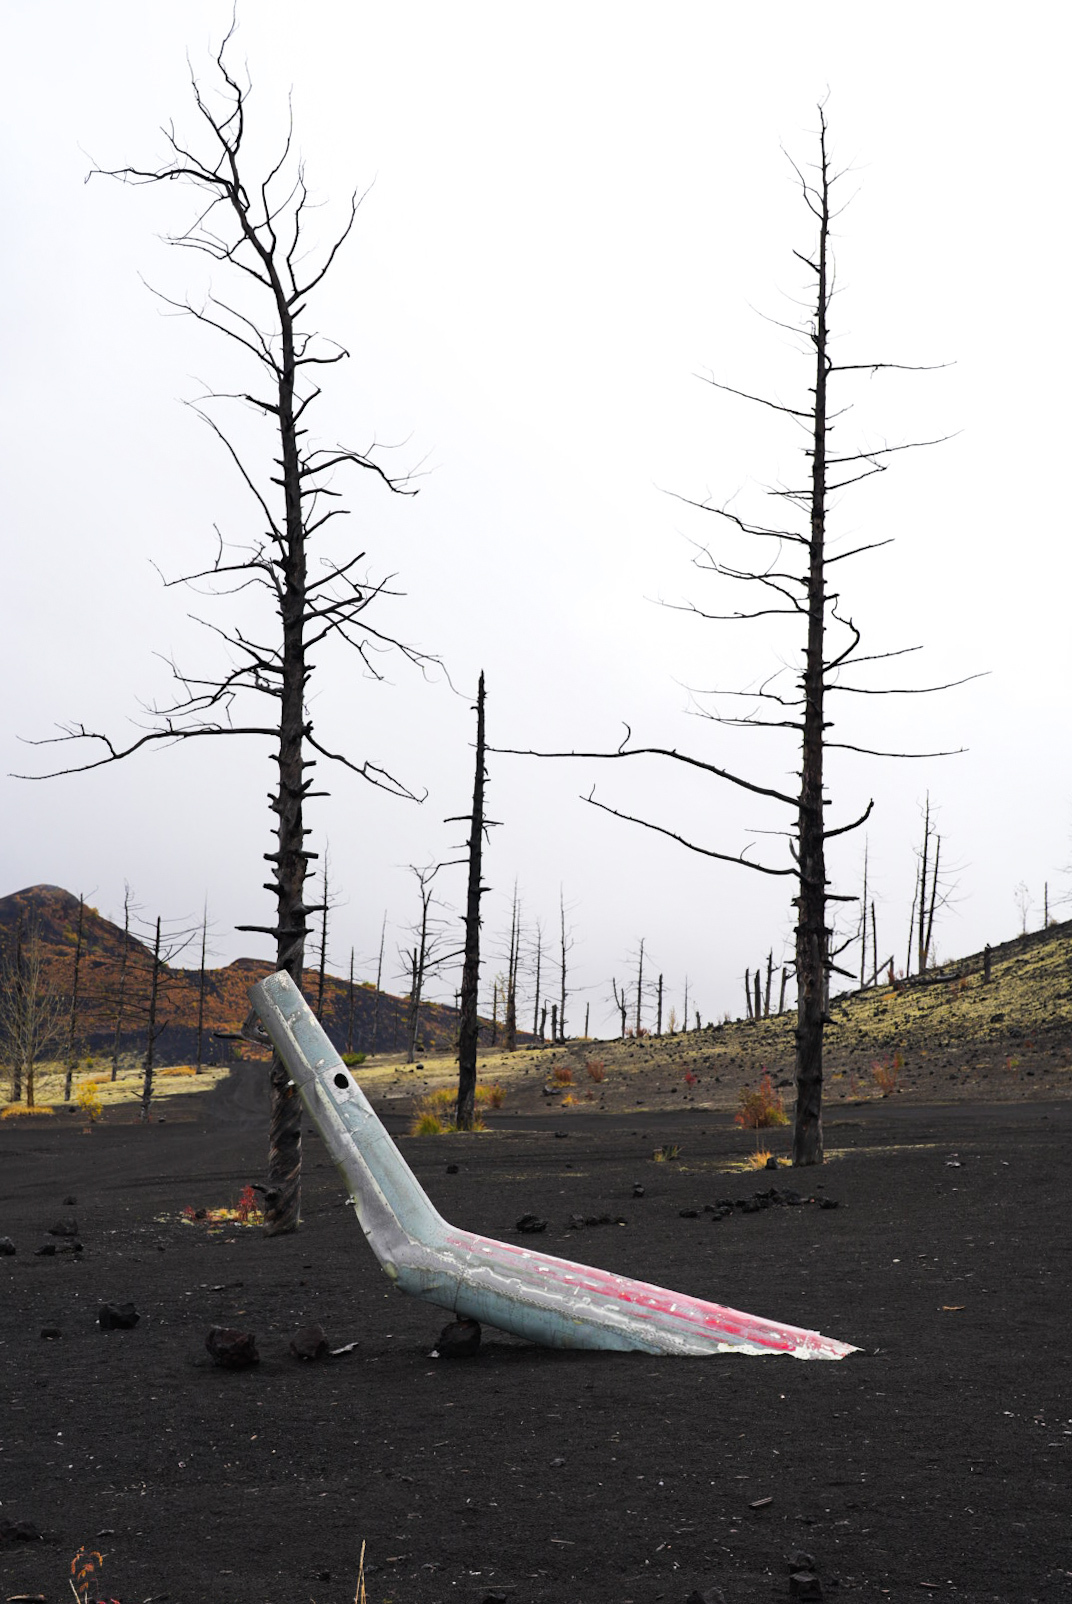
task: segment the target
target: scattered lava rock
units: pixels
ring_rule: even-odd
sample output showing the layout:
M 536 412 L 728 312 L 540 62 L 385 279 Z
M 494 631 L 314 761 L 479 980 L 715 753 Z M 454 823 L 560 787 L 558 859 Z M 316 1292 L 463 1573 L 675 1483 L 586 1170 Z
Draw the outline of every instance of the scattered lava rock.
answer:
M 786 1207 L 797 1207 L 816 1203 L 820 1209 L 833 1209 L 839 1206 L 837 1200 L 824 1197 L 805 1197 L 794 1189 L 771 1187 L 765 1191 L 752 1194 L 750 1198 L 722 1199 L 714 1204 L 706 1204 L 703 1210 L 717 1220 L 727 1217 L 735 1212 L 754 1214 L 773 1206 Z
M 446 1166 L 446 1173 L 449 1175 L 455 1175 L 459 1173 L 459 1166 L 455 1163 L 448 1163 Z
M 634 1198 L 642 1198 L 645 1194 L 645 1187 L 639 1183 L 634 1183 L 632 1190 L 632 1194 Z
M 35 1250 L 35 1256 L 55 1256 L 57 1249 L 55 1243 L 44 1243 Z
M 40 1339 L 53 1341 L 62 1339 L 62 1331 L 57 1327 L 43 1327 L 40 1332 Z
M 725 1596 L 722 1590 L 715 1586 L 706 1586 L 708 1587 L 694 1589 L 688 1596 L 685 1604 L 726 1604 Z
M 624 1217 L 611 1215 L 607 1213 L 597 1216 L 583 1216 L 579 1214 L 571 1215 L 566 1229 L 575 1230 L 610 1225 L 623 1225 L 628 1224 Z
M 223 1368 L 234 1369 L 243 1369 L 259 1363 L 259 1356 L 256 1350 L 254 1334 L 232 1328 L 212 1327 L 206 1338 L 205 1346 L 214 1361 Z
M 18 1252 L 15 1244 L 8 1236 L 0 1237 L 0 1256 L 13 1256 Z
M 290 1340 L 289 1347 L 291 1355 L 298 1360 L 313 1362 L 322 1359 L 329 1354 L 329 1345 L 324 1330 L 319 1324 L 313 1323 L 299 1329 Z
M 470 1318 L 463 1318 L 444 1327 L 437 1341 L 436 1353 L 440 1357 L 452 1359 L 474 1357 L 479 1350 L 482 1332 L 479 1322 Z
M 548 1222 L 532 1213 L 526 1213 L 517 1220 L 515 1229 L 522 1234 L 533 1234 L 540 1233 L 546 1230 Z
M 32 1521 L 14 1521 L 5 1518 L 0 1520 L 0 1547 L 11 1545 L 18 1542 L 42 1541 L 44 1536 Z
M 77 1221 L 73 1218 L 58 1221 L 48 1228 L 48 1235 L 63 1238 L 78 1238 L 79 1232 Z
M 77 1202 L 77 1198 L 73 1195 L 67 1195 L 62 1201 L 64 1206 L 76 1206 Z
M 133 1330 L 137 1325 L 141 1317 L 132 1302 L 117 1304 L 107 1302 L 100 1305 L 98 1313 L 98 1324 L 102 1330 Z
M 824 1597 L 822 1587 L 818 1577 L 814 1572 L 805 1570 L 792 1573 L 789 1578 L 790 1586 L 790 1598 L 798 1600 L 803 1604 L 820 1604 Z
M 679 1217 L 686 1219 L 694 1219 L 699 1217 L 701 1210 L 693 1208 L 687 1208 L 679 1211 Z

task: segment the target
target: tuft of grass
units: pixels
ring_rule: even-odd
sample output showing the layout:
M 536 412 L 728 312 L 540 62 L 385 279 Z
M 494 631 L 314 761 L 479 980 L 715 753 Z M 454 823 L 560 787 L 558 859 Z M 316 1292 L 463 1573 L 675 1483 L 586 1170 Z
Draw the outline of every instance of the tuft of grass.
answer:
M 409 1133 L 415 1136 L 427 1136 L 444 1134 L 449 1126 L 435 1113 L 431 1111 L 416 1114 Z
M 560 1086 L 572 1085 L 573 1081 L 573 1074 L 571 1069 L 566 1065 L 557 1065 L 552 1068 L 551 1074 L 551 1078 L 554 1084 Z
M 744 1167 L 753 1170 L 764 1170 L 771 1155 L 770 1150 L 758 1148 L 744 1160 Z
M 574 1106 L 578 1100 L 572 1093 L 568 1093 L 562 1100 L 561 1107 L 567 1107 Z
M 755 1130 L 788 1124 L 788 1119 L 781 1094 L 774 1089 L 769 1071 L 764 1071 L 757 1088 L 750 1091 L 742 1089 L 738 1097 L 739 1108 L 733 1122 L 744 1128 Z
M 679 1158 L 680 1151 L 679 1144 L 669 1143 L 659 1147 L 653 1152 L 653 1161 L 661 1163 L 670 1162 Z
M 48 1105 L 41 1105 L 27 1106 L 21 1103 L 13 1104 L 6 1105 L 0 1115 L 0 1119 L 5 1120 L 26 1116 L 32 1116 L 43 1115 L 50 1116 L 54 1114 L 54 1108 Z
M 588 1060 L 585 1065 L 586 1073 L 591 1080 L 597 1084 L 603 1082 L 605 1078 L 605 1063 L 601 1060 Z
M 166 1067 L 157 1071 L 158 1076 L 162 1078 L 192 1078 L 197 1076 L 196 1066 L 189 1065 Z

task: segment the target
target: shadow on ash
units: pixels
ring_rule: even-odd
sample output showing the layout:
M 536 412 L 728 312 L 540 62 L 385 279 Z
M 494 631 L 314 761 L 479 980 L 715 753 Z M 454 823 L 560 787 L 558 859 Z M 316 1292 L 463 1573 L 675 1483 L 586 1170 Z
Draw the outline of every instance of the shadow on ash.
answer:
M 401 1292 L 544 1346 L 698 1356 L 727 1353 L 754 1355 L 784 1354 L 800 1359 L 839 1360 L 858 1349 L 809 1331 L 455 1228 L 439 1215 L 289 976 L 282 970 L 250 988 L 251 1005 L 299 1091 L 302 1101 L 346 1182 L 361 1228 L 388 1278 Z

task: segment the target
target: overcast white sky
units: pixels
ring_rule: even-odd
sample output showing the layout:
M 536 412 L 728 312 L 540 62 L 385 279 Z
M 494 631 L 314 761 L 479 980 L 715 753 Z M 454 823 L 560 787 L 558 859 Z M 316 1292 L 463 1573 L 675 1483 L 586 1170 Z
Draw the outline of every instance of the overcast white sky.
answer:
M 896 544 L 843 566 L 843 595 L 871 650 L 926 646 L 871 684 L 923 685 L 986 669 L 990 676 L 947 694 L 835 707 L 843 738 L 881 747 L 968 748 L 964 756 L 906 764 L 840 754 L 829 766 L 833 816 L 842 821 L 876 801 L 868 832 L 881 952 L 904 958 L 920 804 L 928 788 L 959 889 L 937 932 L 945 957 L 1015 933 L 1014 887 L 1067 895 L 1072 828 L 1068 730 L 1072 570 L 1063 464 L 1068 431 L 1066 12 L 1049 4 L 1002 12 L 910 2 L 892 12 L 846 4 L 395 4 L 245 1 L 232 57 L 250 67 L 254 150 L 269 151 L 284 126 L 288 89 L 325 239 L 351 187 L 368 190 L 353 239 L 320 297 L 315 321 L 354 355 L 329 381 L 317 425 L 326 440 L 398 442 L 392 461 L 426 469 L 414 500 L 354 482 L 347 538 L 406 592 L 380 619 L 450 667 L 427 685 L 400 663 L 376 686 L 344 656 L 326 657 L 312 684 L 320 736 L 429 790 L 422 807 L 387 799 L 340 772 L 306 817 L 336 866 L 333 967 L 369 973 L 386 910 L 389 984 L 400 986 L 396 949 L 416 904 L 406 865 L 450 857 L 472 789 L 472 692 L 484 667 L 493 743 L 595 749 L 616 745 L 626 719 L 640 742 L 677 746 L 777 785 L 797 766 L 793 745 L 690 718 L 687 686 L 750 686 L 798 648 L 791 634 L 752 624 L 711 624 L 657 606 L 659 598 L 722 611 L 731 597 L 690 566 L 691 543 L 720 533 L 667 491 L 766 513 L 763 487 L 800 475 L 800 439 L 782 418 L 711 390 L 699 372 L 796 404 L 810 380 L 792 340 L 758 314 L 792 319 L 811 231 L 781 147 L 807 162 L 823 95 L 850 206 L 838 224 L 837 359 L 956 363 L 941 372 L 853 381 L 843 448 L 957 433 L 843 497 L 830 522 L 835 549 L 894 536 Z M 159 582 L 211 554 L 213 524 L 238 541 L 258 532 L 235 476 L 185 402 L 238 376 L 231 354 L 157 305 L 140 278 L 178 295 L 204 284 L 196 260 L 158 241 L 189 218 L 188 196 L 84 181 L 91 164 L 155 163 L 163 121 L 194 130 L 186 55 L 206 78 L 231 5 L 9 0 L 0 23 L 8 66 L 3 103 L 5 558 L 3 771 L 40 760 L 17 743 L 72 718 L 119 734 L 168 680 L 157 652 L 195 667 L 217 661 L 211 639 L 187 617 L 196 600 Z M 551 939 L 562 885 L 575 938 L 570 1026 L 611 1029 L 610 980 L 631 966 L 641 936 L 679 1011 L 685 975 L 706 1019 L 739 1009 L 744 965 L 791 951 L 790 884 L 705 860 L 582 804 L 586 791 L 726 851 L 786 821 L 722 785 L 650 759 L 604 765 L 492 758 L 486 940 L 501 949 L 512 883 Z M 120 918 L 125 879 L 148 916 L 194 916 L 207 894 L 220 961 L 269 948 L 233 926 L 268 922 L 269 754 L 252 741 L 193 743 L 94 774 L 38 784 L 3 778 L 2 891 L 57 882 Z M 858 890 L 863 833 L 831 853 L 837 890 Z M 460 907 L 463 870 L 439 877 Z

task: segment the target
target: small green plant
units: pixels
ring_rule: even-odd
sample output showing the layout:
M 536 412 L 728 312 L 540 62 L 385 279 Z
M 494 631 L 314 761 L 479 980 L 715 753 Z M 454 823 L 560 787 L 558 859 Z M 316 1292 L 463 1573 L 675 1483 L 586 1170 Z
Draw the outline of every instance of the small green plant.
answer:
M 670 1162 L 678 1159 L 680 1154 L 679 1144 L 669 1143 L 661 1146 L 654 1151 L 653 1160 L 658 1163 Z
M 411 1134 L 417 1136 L 427 1136 L 444 1134 L 448 1127 L 438 1115 L 433 1112 L 427 1111 L 417 1115 L 411 1127 Z
M 342 1060 L 345 1066 L 349 1068 L 357 1067 L 361 1065 L 366 1061 L 367 1055 L 365 1052 L 350 1052 L 342 1054 Z
M 788 1124 L 788 1119 L 781 1094 L 774 1089 L 769 1071 L 763 1071 L 758 1088 L 749 1091 L 742 1089 L 738 1097 L 739 1107 L 733 1121 L 743 1128 L 756 1130 Z

